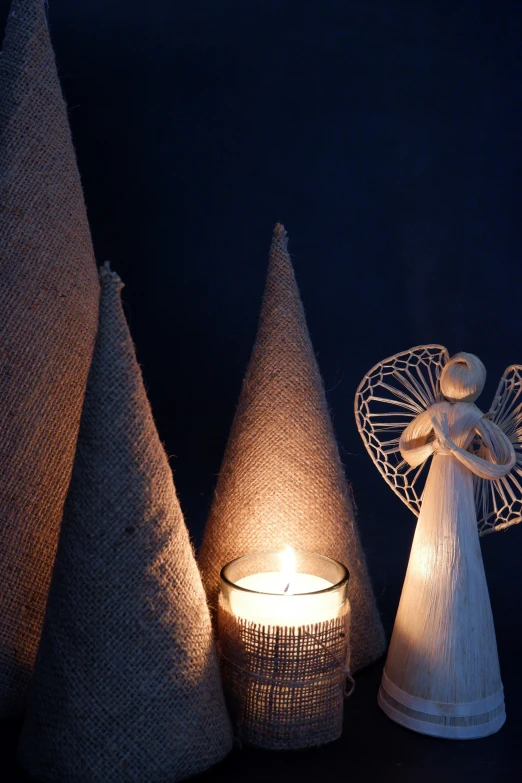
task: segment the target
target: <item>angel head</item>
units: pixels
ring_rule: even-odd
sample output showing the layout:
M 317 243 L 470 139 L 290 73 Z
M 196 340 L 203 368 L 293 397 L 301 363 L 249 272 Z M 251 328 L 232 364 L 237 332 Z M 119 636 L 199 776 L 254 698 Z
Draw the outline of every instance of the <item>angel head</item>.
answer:
M 479 358 L 473 354 L 464 352 L 456 353 L 444 366 L 440 378 L 440 390 L 445 399 L 451 402 L 473 402 L 482 393 L 486 378 L 486 370 Z

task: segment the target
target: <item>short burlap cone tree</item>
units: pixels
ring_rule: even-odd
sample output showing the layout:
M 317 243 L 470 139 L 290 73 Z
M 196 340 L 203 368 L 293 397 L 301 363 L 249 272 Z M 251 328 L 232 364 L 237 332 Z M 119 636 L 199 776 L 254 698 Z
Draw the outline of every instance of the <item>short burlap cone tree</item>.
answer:
M 90 783 L 161 783 L 177 781 L 197 773 L 220 760 L 231 749 L 232 734 L 224 702 L 206 598 L 175 489 L 168 460 L 158 437 L 120 300 L 121 281 L 107 266 L 101 272 L 100 324 L 84 405 L 70 489 L 68 493 L 39 652 L 28 694 L 28 707 L 19 747 L 19 760 L 30 775 L 41 781 Z
M 37 649 L 65 499 L 71 473 L 85 387 L 95 339 L 98 314 L 99 286 L 79 174 L 47 25 L 44 0 L 13 0 L 0 59 L 0 302 L 1 320 L 0 335 L 0 718 L 20 713 Z
M 351 634 L 351 666 L 354 672 L 378 658 L 384 652 L 384 636 L 359 537 L 349 490 L 334 435 L 322 381 L 308 332 L 304 312 L 287 247 L 287 236 L 283 227 L 277 224 L 273 237 L 268 274 L 256 341 L 244 383 L 223 462 L 199 558 L 205 586 L 214 612 L 217 603 L 220 568 L 232 559 L 257 551 L 279 551 L 289 545 L 296 549 L 317 552 L 342 562 L 350 570 Z

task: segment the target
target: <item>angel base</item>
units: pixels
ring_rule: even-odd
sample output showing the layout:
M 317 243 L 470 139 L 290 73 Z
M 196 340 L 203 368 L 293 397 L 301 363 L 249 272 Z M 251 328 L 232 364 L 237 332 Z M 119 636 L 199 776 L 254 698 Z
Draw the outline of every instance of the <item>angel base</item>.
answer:
M 413 697 L 395 686 L 384 672 L 378 696 L 378 704 L 388 717 L 399 724 L 416 732 L 441 738 L 454 739 L 477 739 L 496 733 L 502 726 L 506 720 L 503 692 L 491 698 L 465 705 L 445 704 Z

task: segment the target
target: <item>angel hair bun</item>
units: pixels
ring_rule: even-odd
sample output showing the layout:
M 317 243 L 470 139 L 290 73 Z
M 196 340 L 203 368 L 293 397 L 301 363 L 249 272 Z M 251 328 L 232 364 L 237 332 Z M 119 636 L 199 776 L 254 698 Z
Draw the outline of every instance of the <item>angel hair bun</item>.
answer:
M 461 352 L 454 355 L 443 368 L 440 380 L 440 386 L 442 393 L 447 400 L 451 402 L 461 401 L 466 402 L 472 402 L 481 394 L 486 378 L 486 369 L 478 357 L 470 353 Z

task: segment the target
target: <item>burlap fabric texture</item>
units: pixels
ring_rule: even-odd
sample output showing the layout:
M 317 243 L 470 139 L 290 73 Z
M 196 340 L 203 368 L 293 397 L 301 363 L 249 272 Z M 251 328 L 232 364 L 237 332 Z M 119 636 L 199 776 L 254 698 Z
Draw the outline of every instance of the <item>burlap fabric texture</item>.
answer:
M 283 226 L 277 225 L 273 236 L 267 280 L 256 339 L 223 461 L 199 557 L 205 587 L 213 610 L 217 607 L 220 569 L 228 562 L 242 555 L 259 551 L 278 551 L 289 545 L 299 550 L 316 552 L 334 558 L 347 566 L 350 572 L 350 600 L 352 613 L 351 658 L 354 672 L 377 658 L 384 652 L 384 634 L 370 582 L 349 491 L 334 435 L 322 381 L 308 332 L 304 312 L 287 247 L 287 237 Z
M 350 618 L 349 603 L 345 604 L 343 615 L 330 621 L 297 628 L 263 626 L 240 618 L 231 613 L 220 598 L 218 604 L 219 647 L 225 692 L 234 719 L 236 733 L 241 742 L 263 748 L 275 750 L 292 750 L 321 745 L 338 739 L 342 734 L 344 697 L 349 664 L 348 643 Z
M 20 712 L 39 640 L 66 492 L 70 479 L 84 393 L 97 329 L 99 284 L 75 154 L 49 36 L 43 0 L 13 0 L 0 60 L 0 379 L 0 718 Z
M 66 505 L 40 647 L 28 695 L 28 707 L 19 747 L 19 758 L 24 768 L 38 780 L 83 783 L 162 783 L 184 779 L 219 761 L 231 748 L 232 732 L 225 706 L 206 598 L 176 493 L 167 457 L 159 440 L 121 304 L 119 278 L 106 267 L 101 271 L 100 325 L 85 400 L 71 484 Z

